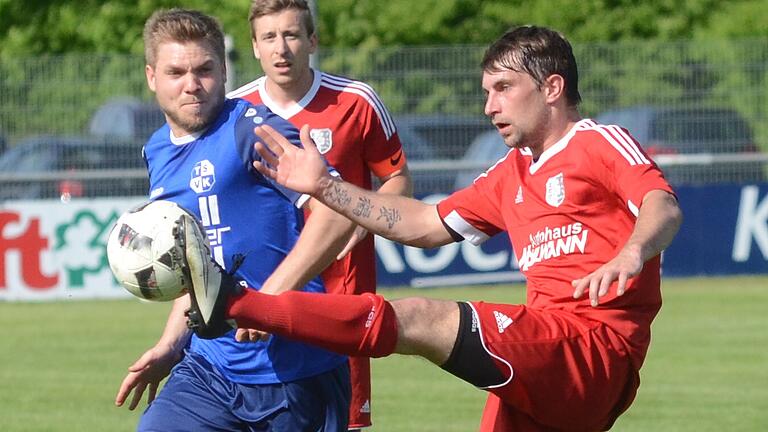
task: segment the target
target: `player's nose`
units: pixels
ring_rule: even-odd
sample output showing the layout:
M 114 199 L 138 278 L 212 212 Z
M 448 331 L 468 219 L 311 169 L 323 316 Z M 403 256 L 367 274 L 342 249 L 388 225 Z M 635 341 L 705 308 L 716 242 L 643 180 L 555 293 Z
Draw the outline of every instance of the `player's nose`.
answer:
M 290 51 L 289 48 L 287 41 L 285 37 L 278 37 L 276 42 L 274 45 L 275 53 L 281 56 L 284 56 Z
M 486 98 L 486 101 L 484 107 L 484 114 L 490 118 L 493 118 L 494 114 L 499 113 L 499 105 L 497 100 L 492 93 L 489 93 Z
M 202 88 L 201 78 L 196 74 L 190 73 L 185 76 L 184 86 L 184 90 L 189 93 L 195 92 Z

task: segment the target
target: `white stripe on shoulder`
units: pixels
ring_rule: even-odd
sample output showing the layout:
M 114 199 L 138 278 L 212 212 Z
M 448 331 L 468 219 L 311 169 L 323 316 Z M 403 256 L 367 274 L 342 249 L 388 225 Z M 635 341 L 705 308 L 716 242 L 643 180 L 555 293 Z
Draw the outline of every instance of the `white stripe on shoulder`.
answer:
M 597 124 L 590 129 L 595 131 L 602 135 L 611 146 L 620 153 L 623 158 L 632 166 L 642 163 L 642 161 L 638 161 L 633 155 L 629 154 L 622 144 L 617 141 L 609 131 L 607 127 Z
M 382 122 L 388 124 L 394 131 L 394 122 L 384 104 L 381 100 L 378 95 L 372 87 L 364 82 L 352 80 L 344 77 L 323 73 L 324 83 L 331 85 L 341 86 L 343 92 L 345 88 L 353 88 L 363 92 L 367 101 L 375 108 L 378 107 L 377 113 L 382 117 Z
M 623 144 L 626 149 L 634 155 L 635 159 L 639 161 L 640 164 L 650 164 L 650 161 L 643 154 L 634 138 L 627 133 L 620 126 L 614 125 L 606 126 L 610 131 L 614 137 L 615 137 Z
M 226 94 L 226 98 L 232 99 L 235 98 L 239 98 L 258 91 L 259 88 L 263 79 L 259 78 L 236 89 L 231 91 Z
M 379 97 L 372 87 L 365 83 L 338 76 L 322 73 L 322 80 L 321 85 L 334 90 L 356 94 L 362 97 L 375 111 L 387 138 L 390 138 L 394 133 L 396 128 L 392 117 Z
M 456 210 L 452 210 L 444 219 L 444 222 L 452 229 L 463 237 L 464 239 L 477 246 L 488 240 L 489 236 L 473 226 L 460 216 Z

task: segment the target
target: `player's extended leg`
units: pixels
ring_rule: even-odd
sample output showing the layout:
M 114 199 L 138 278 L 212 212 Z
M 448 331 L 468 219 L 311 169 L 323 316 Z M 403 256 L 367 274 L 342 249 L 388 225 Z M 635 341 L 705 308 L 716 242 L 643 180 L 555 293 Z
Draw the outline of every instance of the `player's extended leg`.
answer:
M 291 291 L 276 295 L 263 294 L 251 289 L 241 290 L 238 284 L 210 260 L 200 259 L 205 240 L 199 230 L 191 229 L 194 221 L 182 219 L 176 241 L 184 251 L 190 267 L 192 305 L 188 316 L 189 326 L 202 338 L 214 338 L 229 330 L 228 318 L 236 321 L 238 327 L 258 329 L 322 347 L 331 351 L 352 356 L 380 357 L 396 353 L 422 356 L 457 376 L 476 385 L 480 382 L 494 382 L 501 374 L 482 347 L 470 309 L 463 303 L 414 297 L 387 302 L 382 296 L 373 294 L 354 295 L 322 294 Z M 478 375 L 477 369 L 484 371 Z
M 397 327 L 395 315 L 391 305 L 380 296 L 372 295 L 355 296 L 290 292 L 275 296 L 262 294 L 252 290 L 241 290 L 238 283 L 211 260 L 206 239 L 193 217 L 184 215 L 178 220 L 174 233 L 175 243 L 183 262 L 183 270 L 191 300 L 187 324 L 199 337 L 211 339 L 221 336 L 233 328 L 230 318 L 242 320 L 238 327 L 256 329 L 285 336 L 317 345 L 339 353 L 373 357 L 385 356 L 393 352 L 397 338 Z M 299 296 L 300 300 L 292 300 L 293 296 Z
M 348 295 L 308 293 L 291 291 L 276 295 L 263 294 L 252 290 L 244 290 L 241 294 L 230 297 L 227 309 L 227 317 L 236 320 L 238 327 L 253 328 L 312 344 L 339 353 L 354 356 L 381 357 L 394 353 L 421 356 L 460 378 L 479 387 L 502 383 L 509 372 L 502 372 L 483 347 L 471 307 L 467 303 L 412 297 L 388 302 L 381 295 L 365 294 L 352 296 Z
M 253 290 L 245 290 L 239 295 L 230 297 L 226 313 L 227 317 L 236 320 L 238 327 L 257 329 L 314 345 L 342 354 L 372 357 L 381 357 L 394 353 L 398 340 L 398 331 L 397 318 L 392 305 L 380 296 L 371 294 L 365 294 L 357 296 L 310 293 L 291 291 L 276 295 L 263 294 Z
M 503 383 L 509 375 L 508 368 L 497 365 L 483 347 L 474 313 L 468 303 L 412 297 L 387 302 L 382 296 L 368 293 L 356 296 L 297 292 L 287 292 L 277 295 L 264 294 L 251 290 L 245 290 L 242 294 L 231 297 L 227 309 L 227 317 L 235 320 L 239 327 L 254 328 L 322 347 L 338 353 L 355 356 L 382 357 L 393 353 L 422 356 L 456 376 L 479 387 Z

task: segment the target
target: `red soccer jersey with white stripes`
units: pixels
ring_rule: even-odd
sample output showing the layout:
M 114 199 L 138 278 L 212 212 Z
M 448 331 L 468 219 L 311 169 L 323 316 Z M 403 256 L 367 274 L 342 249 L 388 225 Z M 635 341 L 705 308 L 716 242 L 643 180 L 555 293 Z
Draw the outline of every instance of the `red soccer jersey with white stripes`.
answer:
M 372 88 L 364 83 L 314 70 L 314 79 L 311 88 L 301 100 L 287 108 L 281 108 L 270 98 L 265 89 L 266 77 L 262 77 L 228 94 L 230 98 L 239 97 L 256 104 L 264 104 L 274 112 L 299 128 L 306 124 L 310 125 L 312 137 L 320 151 L 332 166 L 338 170 L 344 180 L 366 189 L 372 189 L 371 172 L 382 178 L 405 165 L 405 157 L 401 156 L 402 147 L 393 121 L 386 107 Z M 323 274 L 328 290 L 337 293 L 351 293 L 372 292 L 375 288 L 375 259 L 372 235 L 368 237 L 343 260 L 334 262 Z
M 645 193 L 657 189 L 673 193 L 661 172 L 624 128 L 599 124 L 586 119 L 580 121 L 559 141 L 542 153 L 536 162 L 529 151 L 514 149 L 468 187 L 453 194 L 438 205 L 439 214 L 449 226 L 475 245 L 502 231 L 508 232 L 521 271 L 527 279 L 527 306 L 534 308 L 567 310 L 584 317 L 606 323 L 625 338 L 637 368 L 642 363 L 650 338 L 650 324 L 661 306 L 659 257 L 651 258 L 645 265 L 640 275 L 630 280 L 625 295 L 615 296 L 615 284 L 597 307 L 591 307 L 587 295 L 580 299 L 573 299 L 572 280 L 585 276 L 616 256 L 632 232 Z
M 228 94 L 230 98 L 239 97 L 256 104 L 264 104 L 274 112 L 300 129 L 304 124 L 310 125 L 312 138 L 320 151 L 334 168 L 338 170 L 344 180 L 366 189 L 372 189 L 371 173 L 383 178 L 405 166 L 406 161 L 393 119 L 375 91 L 364 83 L 314 70 L 313 84 L 307 93 L 300 101 L 285 109 L 278 106 L 269 96 L 265 90 L 266 77 L 262 77 Z M 322 277 L 328 292 L 340 294 L 361 294 L 365 292 L 376 292 L 376 267 L 373 235 L 369 235 L 341 260 L 335 261 L 323 272 Z M 350 358 L 350 367 L 352 386 L 352 399 L 350 408 L 350 429 L 371 426 L 370 411 L 370 366 L 367 358 Z

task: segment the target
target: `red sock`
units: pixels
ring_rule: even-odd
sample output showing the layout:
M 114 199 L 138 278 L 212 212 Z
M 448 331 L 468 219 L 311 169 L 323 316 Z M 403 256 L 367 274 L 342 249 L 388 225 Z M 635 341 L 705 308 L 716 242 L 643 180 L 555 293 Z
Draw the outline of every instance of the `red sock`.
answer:
M 352 356 L 381 357 L 393 353 L 397 339 L 397 323 L 393 307 L 382 296 L 373 294 L 353 295 L 325 294 L 290 291 L 277 295 L 264 294 L 247 288 L 241 296 L 230 298 L 227 309 L 227 317 L 236 320 L 238 327 L 257 329 L 314 345 L 339 353 Z

